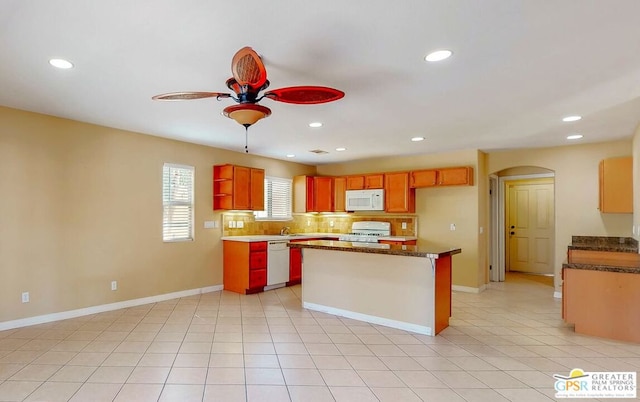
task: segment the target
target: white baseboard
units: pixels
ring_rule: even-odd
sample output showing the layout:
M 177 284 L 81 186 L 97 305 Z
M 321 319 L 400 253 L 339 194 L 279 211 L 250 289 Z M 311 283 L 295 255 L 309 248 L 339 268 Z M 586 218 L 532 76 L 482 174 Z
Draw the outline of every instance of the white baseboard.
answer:
M 486 284 L 478 288 L 456 285 L 452 285 L 452 290 L 455 291 L 463 292 L 468 293 L 473 293 L 477 294 L 480 293 L 486 289 Z
M 146 304 L 160 302 L 172 299 L 186 297 L 206 293 L 223 290 L 223 285 L 216 285 L 207 287 L 188 290 L 159 295 L 113 303 L 62 312 L 31 317 L 10 321 L 0 322 L 0 331 L 68 319 L 120 309 L 133 307 Z
M 307 309 L 321 312 L 344 317 L 365 322 L 413 332 L 425 335 L 433 336 L 433 332 L 430 327 L 424 326 L 388 319 L 335 308 L 313 303 L 304 302 L 303 307 Z
M 555 298 L 562 299 L 562 292 L 556 291 L 554 291 L 553 297 Z

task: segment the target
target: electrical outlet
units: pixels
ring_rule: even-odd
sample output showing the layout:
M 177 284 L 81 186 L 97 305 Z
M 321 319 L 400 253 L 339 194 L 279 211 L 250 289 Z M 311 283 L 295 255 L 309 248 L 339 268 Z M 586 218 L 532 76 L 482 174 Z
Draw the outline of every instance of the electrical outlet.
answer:
M 480 228 L 479 226 L 479 233 L 482 234 L 483 234 L 484 230 L 485 229 L 481 226 Z
M 236 224 L 236 228 L 243 228 L 244 226 L 244 221 L 237 221 Z
M 334 221 L 330 221 L 329 224 L 330 227 L 334 227 Z
M 307 220 L 306 222 L 307 226 L 310 226 L 311 224 L 310 220 Z
M 450 225 L 450 229 L 451 231 L 455 231 L 456 230 L 456 226 L 455 223 L 451 223 Z
M 30 296 L 29 292 L 23 292 L 21 297 L 22 303 L 29 303 L 30 301 Z
M 112 281 L 111 284 L 111 289 L 112 291 L 116 291 L 117 289 L 117 281 Z
M 401 228 L 403 229 L 407 229 L 407 224 L 406 222 L 402 222 L 401 224 Z

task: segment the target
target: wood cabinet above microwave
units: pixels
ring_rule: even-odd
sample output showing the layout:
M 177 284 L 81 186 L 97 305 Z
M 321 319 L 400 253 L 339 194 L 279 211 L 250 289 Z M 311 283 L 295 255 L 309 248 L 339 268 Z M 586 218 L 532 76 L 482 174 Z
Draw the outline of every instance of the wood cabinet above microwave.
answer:
M 370 174 L 368 175 L 362 175 L 346 176 L 346 190 L 378 189 L 384 189 L 384 174 Z

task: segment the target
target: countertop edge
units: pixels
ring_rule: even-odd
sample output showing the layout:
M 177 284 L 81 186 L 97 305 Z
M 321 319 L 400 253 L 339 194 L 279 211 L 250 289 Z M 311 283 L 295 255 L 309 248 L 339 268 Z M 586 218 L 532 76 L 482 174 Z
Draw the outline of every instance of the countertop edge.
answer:
M 594 271 L 608 272 L 621 273 L 640 274 L 640 267 L 627 267 L 604 265 L 585 264 L 573 263 L 565 263 L 561 266 L 564 269 L 589 270 Z
M 461 249 L 459 248 L 435 251 L 422 251 L 414 249 L 417 246 L 392 246 L 389 248 L 372 248 L 351 246 L 351 242 L 338 242 L 343 244 L 336 245 L 324 244 L 310 244 L 307 242 L 297 242 L 295 243 L 290 243 L 288 247 L 295 248 L 306 248 L 326 250 L 352 252 L 356 252 L 372 254 L 395 255 L 402 256 L 427 258 L 436 259 L 461 253 Z

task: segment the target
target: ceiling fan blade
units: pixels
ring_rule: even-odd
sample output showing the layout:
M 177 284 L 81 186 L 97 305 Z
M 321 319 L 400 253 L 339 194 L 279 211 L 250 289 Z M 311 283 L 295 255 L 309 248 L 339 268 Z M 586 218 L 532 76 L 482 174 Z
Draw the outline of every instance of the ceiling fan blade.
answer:
M 338 100 L 344 97 L 344 92 L 333 88 L 318 86 L 296 86 L 292 87 L 288 87 L 272 90 L 265 93 L 264 96 L 276 101 L 295 104 L 315 104 L 331 102 Z
M 232 74 L 238 84 L 242 86 L 246 85 L 258 91 L 267 81 L 267 76 L 265 67 L 259 55 L 250 47 L 244 47 L 235 54 L 232 60 Z
M 195 99 L 208 98 L 215 97 L 219 99 L 222 98 L 228 98 L 231 96 L 229 93 L 207 92 L 172 92 L 174 93 L 169 93 L 157 95 L 152 97 L 153 100 L 170 101 L 190 100 Z

